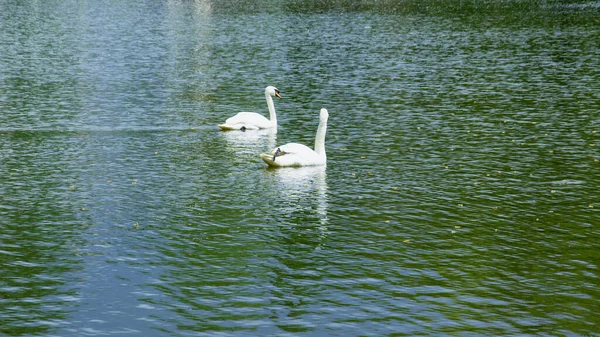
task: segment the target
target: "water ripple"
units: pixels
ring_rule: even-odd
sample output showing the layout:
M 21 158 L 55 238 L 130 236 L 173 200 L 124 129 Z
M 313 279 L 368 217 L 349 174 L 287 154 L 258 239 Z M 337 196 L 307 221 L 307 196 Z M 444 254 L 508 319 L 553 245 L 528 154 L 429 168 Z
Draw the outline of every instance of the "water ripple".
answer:
M 0 4 L 1 58 L 6 66 L 0 69 L 0 257 L 3 272 L 0 278 L 0 335 L 73 335 L 164 334 L 188 336 L 307 335 L 561 335 L 585 336 L 597 334 L 598 237 L 599 125 L 598 17 L 593 4 L 567 5 L 525 2 L 376 1 L 367 3 L 298 1 L 283 3 L 184 1 L 95 4 L 15 3 Z M 287 141 L 313 144 L 321 106 L 329 109 L 328 167 L 269 170 L 257 155 Z M 239 110 L 266 112 L 262 90 L 267 85 L 277 85 L 284 97 L 277 101 L 279 132 L 220 132 L 217 125 Z

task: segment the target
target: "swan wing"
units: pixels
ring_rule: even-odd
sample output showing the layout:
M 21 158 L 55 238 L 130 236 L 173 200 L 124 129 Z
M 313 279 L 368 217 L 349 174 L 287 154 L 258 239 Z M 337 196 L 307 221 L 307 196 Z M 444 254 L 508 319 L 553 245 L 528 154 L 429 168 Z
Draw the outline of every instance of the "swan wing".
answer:
M 228 118 L 224 124 L 218 126 L 223 130 L 237 130 L 241 129 L 250 130 L 273 127 L 273 123 L 265 117 L 255 112 L 240 112 L 232 117 Z
M 273 155 L 277 150 L 278 149 L 285 154 L 301 155 L 309 153 L 314 152 L 312 149 L 307 146 L 303 144 L 295 143 L 290 143 L 283 145 L 272 151 Z

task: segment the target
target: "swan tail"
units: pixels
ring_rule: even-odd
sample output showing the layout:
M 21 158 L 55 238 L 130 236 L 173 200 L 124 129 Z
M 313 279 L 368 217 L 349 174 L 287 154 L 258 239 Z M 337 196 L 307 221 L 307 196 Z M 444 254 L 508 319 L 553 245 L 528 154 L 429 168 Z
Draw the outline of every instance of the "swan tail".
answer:
M 219 128 L 223 131 L 227 131 L 234 130 L 232 126 L 227 124 L 222 124 L 217 126 L 219 126 Z
M 268 154 L 264 153 L 260 155 L 261 158 L 265 163 L 271 167 L 281 167 L 280 163 L 277 162 L 273 160 L 274 156 L 272 154 Z
M 223 131 L 239 130 L 243 131 L 250 130 L 259 130 L 260 128 L 255 125 L 250 125 L 238 124 L 234 125 L 228 124 L 222 124 L 217 126 Z

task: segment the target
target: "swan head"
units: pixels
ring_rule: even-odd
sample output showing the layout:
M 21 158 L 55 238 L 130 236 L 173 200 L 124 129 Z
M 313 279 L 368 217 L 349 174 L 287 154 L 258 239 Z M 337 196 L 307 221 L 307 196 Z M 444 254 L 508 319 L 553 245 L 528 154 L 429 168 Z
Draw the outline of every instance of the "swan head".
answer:
M 272 86 L 269 86 L 265 88 L 265 93 L 271 96 L 274 96 L 280 99 L 282 98 L 278 89 Z
M 328 111 L 327 109 L 323 108 L 320 111 L 320 120 L 326 122 L 329 116 Z

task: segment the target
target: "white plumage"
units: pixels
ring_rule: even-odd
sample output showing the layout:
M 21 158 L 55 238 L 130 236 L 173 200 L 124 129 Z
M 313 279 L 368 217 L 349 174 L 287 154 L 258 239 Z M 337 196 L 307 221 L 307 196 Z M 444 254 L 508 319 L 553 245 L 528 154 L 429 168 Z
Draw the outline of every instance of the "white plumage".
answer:
M 327 126 L 328 114 L 327 109 L 323 108 L 320 112 L 320 119 L 315 139 L 315 146 L 314 150 L 302 144 L 296 143 L 290 143 L 277 147 L 268 154 L 264 153 L 260 155 L 262 160 L 270 166 L 275 167 L 290 167 L 326 165 L 325 138 Z
M 224 124 L 219 125 L 222 131 L 235 130 L 253 130 L 273 128 L 277 128 L 277 122 L 276 113 L 272 96 L 280 98 L 279 90 L 272 86 L 265 87 L 265 95 L 269 112 L 269 119 L 268 119 L 262 115 L 255 112 L 240 112 L 234 116 L 227 119 Z

